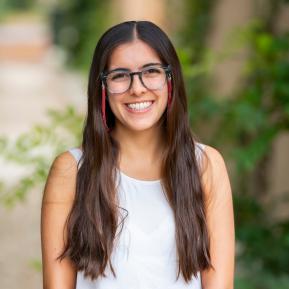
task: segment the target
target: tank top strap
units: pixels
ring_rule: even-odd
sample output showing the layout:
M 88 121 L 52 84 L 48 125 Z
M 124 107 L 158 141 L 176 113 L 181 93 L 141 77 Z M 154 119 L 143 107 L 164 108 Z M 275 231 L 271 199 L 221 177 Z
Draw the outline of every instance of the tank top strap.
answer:
M 81 157 L 82 159 L 82 150 L 79 148 L 78 148 L 74 147 L 76 148 L 71 148 L 68 150 L 72 155 L 75 159 L 78 165 L 78 167 L 80 167 L 82 162 Z
M 204 155 L 205 147 L 205 145 L 201 143 L 197 142 L 195 142 L 195 153 L 196 159 L 198 163 L 199 166 L 201 167 L 203 155 Z

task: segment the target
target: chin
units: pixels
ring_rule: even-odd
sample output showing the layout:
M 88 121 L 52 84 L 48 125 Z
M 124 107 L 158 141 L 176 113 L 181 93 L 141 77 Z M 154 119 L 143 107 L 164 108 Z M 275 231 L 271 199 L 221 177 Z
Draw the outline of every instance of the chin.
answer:
M 143 131 L 148 130 L 156 126 L 158 124 L 156 123 L 151 123 L 145 122 L 147 123 L 138 123 L 126 124 L 125 126 L 131 130 L 139 132 Z
M 152 128 L 154 126 L 142 125 L 137 126 L 133 125 L 135 126 L 129 126 L 129 129 L 133 131 L 139 132 L 148 130 Z
M 117 123 L 119 123 L 120 127 L 133 131 L 138 132 L 149 130 L 155 128 L 159 126 L 161 121 L 162 116 L 154 116 L 138 118 L 132 118 L 124 116 L 118 120 Z

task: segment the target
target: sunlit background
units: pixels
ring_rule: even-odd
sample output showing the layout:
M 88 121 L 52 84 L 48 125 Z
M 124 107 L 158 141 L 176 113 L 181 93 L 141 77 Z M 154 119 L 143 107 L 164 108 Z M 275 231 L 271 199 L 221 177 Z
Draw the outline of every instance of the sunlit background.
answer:
M 51 163 L 57 154 L 80 144 L 82 127 L 86 109 L 86 87 L 89 66 L 94 48 L 99 37 L 108 27 L 125 20 L 150 20 L 161 26 L 172 39 L 182 63 L 189 100 L 189 115 L 193 131 L 200 141 L 215 147 L 224 155 L 233 187 L 237 243 L 235 289 L 289 289 L 289 84 L 289 0 L 131 0 L 0 0 L 0 7 L 0 289 L 29 289 L 42 287 L 40 239 L 40 210 L 44 183 Z

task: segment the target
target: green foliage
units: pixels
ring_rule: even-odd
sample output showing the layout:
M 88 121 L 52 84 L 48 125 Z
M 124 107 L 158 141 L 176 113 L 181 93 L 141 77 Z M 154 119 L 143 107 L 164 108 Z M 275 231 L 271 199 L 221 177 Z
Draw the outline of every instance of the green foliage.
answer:
M 242 289 L 258 289 L 289 288 L 289 220 L 271 222 L 270 207 L 263 207 L 260 201 L 259 194 L 265 195 L 268 188 L 266 181 L 266 167 L 268 157 L 272 152 L 272 143 L 280 133 L 289 130 L 288 106 L 289 102 L 289 33 L 274 34 L 265 21 L 253 21 L 248 27 L 238 29 L 229 40 L 226 50 L 219 54 L 213 54 L 205 48 L 200 53 L 200 57 L 195 58 L 184 48 L 178 50 L 184 70 L 189 98 L 189 114 L 193 129 L 201 138 L 205 142 L 221 148 L 226 158 L 233 162 L 236 169 L 232 175 L 236 224 L 236 235 L 238 247 L 237 266 L 237 275 L 235 281 L 235 288 Z M 238 55 L 238 51 L 245 48 L 248 53 L 248 58 L 245 64 L 241 85 L 232 96 L 220 96 L 210 89 L 212 81 L 211 74 L 216 64 L 233 55 Z M 194 63 L 194 59 L 200 59 L 199 63 Z
M 282 221 L 273 223 L 270 219 L 270 217 L 257 201 L 251 197 L 235 196 L 234 204 L 235 202 L 236 221 L 235 221 L 237 230 L 236 235 L 237 239 L 241 244 L 241 248 L 237 258 L 238 262 L 245 267 L 247 264 L 251 264 L 252 268 L 261 274 L 262 270 L 272 275 L 279 276 L 283 275 L 289 277 L 289 220 Z
M 8 140 L 5 136 L 0 138 L 1 158 L 8 163 L 16 164 L 26 169 L 28 173 L 20 178 L 16 183 L 11 186 L 2 180 L 0 183 L 0 202 L 7 207 L 13 207 L 19 201 L 24 201 L 27 195 L 32 188 L 43 184 L 46 179 L 48 170 L 51 164 L 53 157 L 73 146 L 78 146 L 81 141 L 81 134 L 83 122 L 83 117 L 76 112 L 74 108 L 69 106 L 63 111 L 48 110 L 49 123 L 46 125 L 36 125 L 29 131 L 20 135 L 15 141 Z
M 260 289 L 258 288 L 267 289 L 277 288 L 280 289 L 288 289 L 289 287 L 289 279 L 288 275 L 283 275 L 277 276 L 272 274 L 268 272 L 261 272 L 257 270 L 251 270 L 252 266 L 250 266 L 250 272 L 247 272 L 247 276 L 236 277 L 235 281 L 235 285 L 234 288 L 237 289 Z
M 12 13 L 19 12 L 21 12 L 33 9 L 35 5 L 36 0 L 1 0 L 0 3 L 0 21 L 2 21 L 8 15 Z
M 81 1 L 68 1 L 62 0 L 54 9 L 50 15 L 50 20 L 54 38 L 54 42 L 64 48 L 68 55 L 68 64 L 72 65 L 87 71 L 92 57 L 93 51 L 98 40 L 98 39 L 103 31 L 107 19 L 108 11 L 108 1 L 85 0 Z
M 35 4 L 36 0 L 2 0 L 0 4 L 0 8 L 12 10 L 26 10 L 32 8 Z
M 222 148 L 226 155 L 236 166 L 236 171 L 233 177 L 233 186 L 236 223 L 236 235 L 238 247 L 237 264 L 237 275 L 235 279 L 235 288 L 242 289 L 256 289 L 289 288 L 289 220 L 271 222 L 270 217 L 270 208 L 263 208 L 258 197 L 260 189 L 264 194 L 267 188 L 265 180 L 259 179 L 256 173 L 262 170 L 267 158 L 271 153 L 271 145 L 279 133 L 289 129 L 288 107 L 289 103 L 289 52 L 289 40 L 288 33 L 275 35 L 265 21 L 255 21 L 247 27 L 236 30 L 222 55 L 213 55 L 206 49 L 202 49 L 197 58 L 183 50 L 180 53 L 189 94 L 190 116 L 193 129 L 206 142 Z M 232 55 L 238 55 L 238 50 L 245 47 L 250 52 L 245 68 L 241 87 L 234 96 L 220 97 L 214 92 L 209 89 L 212 79 L 210 75 L 214 68 L 215 64 Z M 200 59 L 198 63 L 193 65 L 194 59 Z
M 190 48 L 189 52 L 192 57 L 194 61 L 200 60 L 200 57 L 202 57 L 203 48 L 205 47 L 206 36 L 211 24 L 211 13 L 216 2 L 217 1 L 211 0 L 204 0 L 200 1 L 196 0 L 185 0 L 184 3 L 184 16 L 186 20 L 183 27 L 178 31 L 178 35 L 176 35 L 177 40 L 179 41 L 181 45 Z
M 245 67 L 244 83 L 237 93 L 232 97 L 220 98 L 208 88 L 211 81 L 209 75 L 213 70 L 216 63 L 222 61 L 223 55 L 214 55 L 210 52 L 206 52 L 203 56 L 203 61 L 195 65 L 191 65 L 189 56 L 184 50 L 180 51 L 180 56 L 184 70 L 189 98 L 191 124 L 195 130 L 202 135 L 201 127 L 204 119 L 215 124 L 210 129 L 210 136 L 203 135 L 204 140 L 217 146 L 227 145 L 231 147 L 231 155 L 235 159 L 240 170 L 252 171 L 258 163 L 270 150 L 271 145 L 278 133 L 289 129 L 289 117 L 288 113 L 289 97 L 289 62 L 288 58 L 289 38 L 287 34 L 275 36 L 266 31 L 263 25 L 255 22 L 246 29 L 242 36 L 242 41 L 250 50 L 250 55 Z M 228 52 L 235 49 L 228 48 Z
M 289 99 L 289 60 L 288 56 L 289 46 L 289 34 L 275 36 L 264 30 L 261 24 L 259 27 L 253 27 L 252 32 L 248 40 L 251 53 L 247 63 L 247 71 L 246 82 L 235 98 L 227 102 L 223 121 L 221 122 L 222 130 L 217 133 L 223 139 L 230 137 L 234 142 L 234 152 L 239 168 L 252 170 L 256 165 L 270 150 L 272 142 L 279 133 L 289 129 L 289 117 L 288 113 Z

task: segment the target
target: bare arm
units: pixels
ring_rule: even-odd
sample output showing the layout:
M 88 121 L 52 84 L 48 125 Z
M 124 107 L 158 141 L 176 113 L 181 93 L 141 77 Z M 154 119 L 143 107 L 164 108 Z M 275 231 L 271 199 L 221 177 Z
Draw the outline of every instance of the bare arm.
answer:
M 201 272 L 203 289 L 233 289 L 234 277 L 234 266 L 235 244 L 234 221 L 232 195 L 231 188 L 224 160 L 218 151 L 211 147 L 207 146 L 206 149 L 206 153 L 208 157 L 204 164 L 205 170 L 202 177 L 203 185 L 206 197 L 206 203 L 207 223 L 210 240 L 210 251 L 212 264 L 214 268 Z
M 43 289 L 74 289 L 76 285 L 76 271 L 72 262 L 67 258 L 63 259 L 61 262 L 56 259 L 63 250 L 66 236 L 66 230 L 65 223 L 72 206 L 75 194 L 75 187 L 77 171 L 77 166 L 73 157 L 69 152 L 65 152 L 57 157 L 52 164 L 46 183 L 42 202 L 41 217 L 41 234 L 42 252 L 43 274 Z

